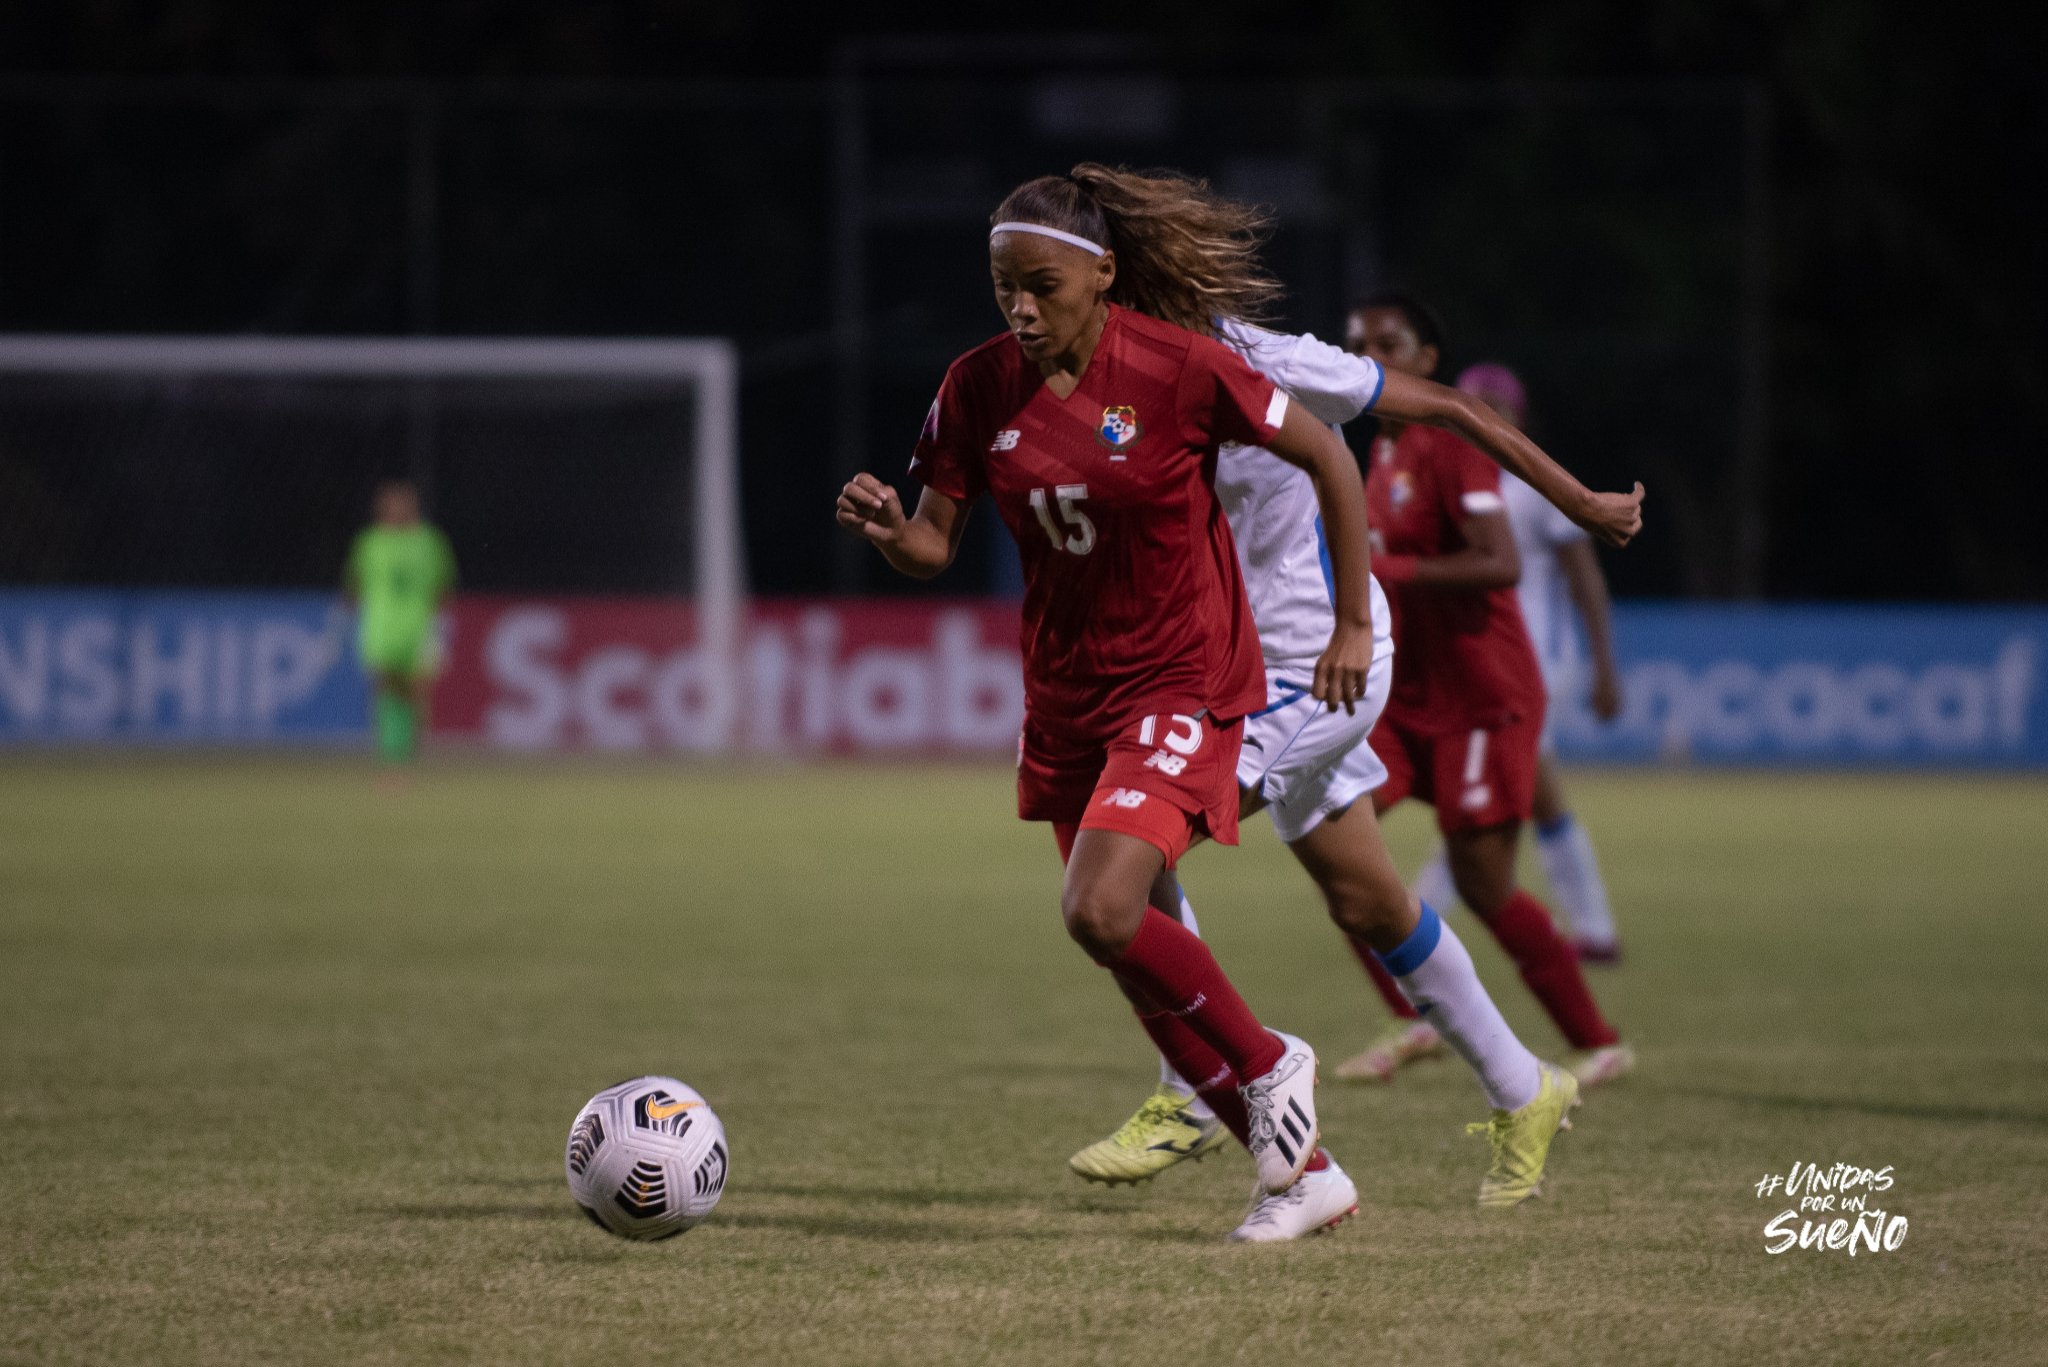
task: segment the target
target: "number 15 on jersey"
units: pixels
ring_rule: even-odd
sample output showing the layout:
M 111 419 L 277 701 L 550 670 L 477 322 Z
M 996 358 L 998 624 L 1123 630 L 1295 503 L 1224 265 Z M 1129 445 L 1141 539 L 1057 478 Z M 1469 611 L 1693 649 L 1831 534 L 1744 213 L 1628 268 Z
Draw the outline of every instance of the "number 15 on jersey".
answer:
M 1029 495 L 1029 501 L 1054 549 L 1077 555 L 1087 555 L 1096 545 L 1096 526 L 1079 505 L 1087 496 L 1086 484 L 1063 484 L 1055 487 L 1051 501 L 1045 488 L 1033 488 Z M 1054 517 L 1051 505 L 1055 499 L 1058 507 L 1058 522 Z

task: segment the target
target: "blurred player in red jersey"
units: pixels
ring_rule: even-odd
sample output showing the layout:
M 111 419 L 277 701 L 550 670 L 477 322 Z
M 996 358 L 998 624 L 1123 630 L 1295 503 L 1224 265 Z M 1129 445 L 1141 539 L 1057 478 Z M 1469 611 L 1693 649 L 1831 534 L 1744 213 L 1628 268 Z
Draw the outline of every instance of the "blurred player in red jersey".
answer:
M 954 361 L 925 424 L 910 468 L 925 490 L 907 518 L 893 488 L 865 472 L 843 487 L 836 515 L 907 575 L 930 578 L 952 562 L 972 500 L 987 492 L 1018 544 L 1027 583 L 1021 625 L 1028 709 L 1019 760 L 1019 816 L 1051 822 L 1066 866 L 1061 908 L 1070 936 L 1116 977 L 1157 1047 L 1196 1086 L 1254 1157 L 1263 1191 L 1276 1195 L 1325 1165 L 1314 1107 L 1315 1053 L 1302 1041 L 1261 1026 L 1199 938 L 1150 902 L 1156 884 L 1198 838 L 1236 843 L 1241 719 L 1266 704 L 1266 676 L 1234 546 L 1212 486 L 1219 445 L 1260 445 L 1310 473 L 1332 545 L 1336 626 L 1312 673 L 1311 696 L 1334 709 L 1362 698 L 1373 656 L 1364 496 L 1355 462 L 1339 438 L 1218 341 L 1158 317 L 1202 323 L 1266 286 L 1228 236 L 1204 239 L 1178 224 L 1107 209 L 1072 175 L 1034 179 L 1011 193 L 992 217 L 989 264 L 1007 331 Z
M 1551 706 L 1546 709 L 1533 806 L 1536 845 L 1556 910 L 1564 914 L 1575 950 L 1589 965 L 1618 963 L 1621 947 L 1599 863 L 1589 835 L 1567 802 L 1555 754 L 1556 700 L 1565 692 L 1584 688 L 1584 702 L 1595 719 L 1611 722 L 1622 711 L 1623 688 L 1615 657 L 1607 582 L 1589 537 L 1524 482 L 1504 473 L 1501 490 L 1522 568 L 1517 594 Z M 1519 428 L 1528 427 L 1526 390 L 1518 376 L 1505 365 L 1484 362 L 1461 371 L 1455 387 L 1482 400 Z M 1441 844 L 1414 881 L 1417 895 L 1436 906 L 1449 906 L 1457 899 Z M 1585 650 L 1582 655 L 1572 627 L 1574 615 L 1583 629 Z
M 1532 814 L 1546 697 L 1514 589 L 1521 571 L 1495 464 L 1456 435 L 1439 428 L 1387 422 L 1372 448 L 1367 488 L 1374 542 L 1374 568 L 1393 609 L 1396 662 L 1393 690 L 1371 743 L 1390 773 L 1374 800 L 1382 812 L 1410 795 L 1434 805 L 1457 893 L 1491 930 L 1575 1052 L 1567 1065 L 1585 1087 L 1613 1080 L 1633 1066 L 1633 1053 L 1598 1010 L 1572 948 L 1561 938 L 1544 906 L 1516 884 L 1516 852 L 1521 826 Z M 1433 312 L 1410 296 L 1382 295 L 1354 309 L 1347 322 L 1347 346 L 1390 370 L 1433 379 L 1442 364 L 1443 331 Z M 1388 1080 L 1400 1066 L 1443 1047 L 1374 955 L 1358 955 L 1401 1023 L 1341 1068 L 1339 1076 Z

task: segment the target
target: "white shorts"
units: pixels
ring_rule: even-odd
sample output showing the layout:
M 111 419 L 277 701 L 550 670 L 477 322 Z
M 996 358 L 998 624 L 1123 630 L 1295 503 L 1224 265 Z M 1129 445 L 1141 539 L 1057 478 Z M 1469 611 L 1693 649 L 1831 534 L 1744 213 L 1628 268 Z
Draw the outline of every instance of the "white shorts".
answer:
M 1385 782 L 1388 774 L 1366 740 L 1388 700 L 1392 675 L 1392 652 L 1380 652 L 1369 674 L 1366 693 L 1353 712 L 1331 711 L 1309 696 L 1310 670 L 1306 667 L 1268 671 L 1268 706 L 1245 721 L 1237 774 L 1239 786 L 1265 797 L 1276 834 L 1287 844 L 1303 838 L 1329 815 L 1347 807 Z

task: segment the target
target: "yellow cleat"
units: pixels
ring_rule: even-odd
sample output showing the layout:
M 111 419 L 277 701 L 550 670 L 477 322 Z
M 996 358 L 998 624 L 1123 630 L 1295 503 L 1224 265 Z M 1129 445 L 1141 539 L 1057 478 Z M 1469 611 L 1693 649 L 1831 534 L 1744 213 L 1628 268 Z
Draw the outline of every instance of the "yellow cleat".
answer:
M 1572 1128 L 1568 1112 L 1579 1103 L 1579 1083 L 1571 1074 L 1552 1064 L 1542 1062 L 1538 1097 L 1516 1111 L 1494 1110 L 1490 1121 L 1473 1123 L 1467 1127 L 1468 1134 L 1486 1133 L 1491 1143 L 1491 1164 L 1479 1190 L 1478 1204 L 1485 1209 L 1508 1209 L 1540 1193 L 1548 1152 L 1556 1133 Z
M 1224 1144 L 1230 1138 L 1219 1119 L 1212 1115 L 1198 1118 L 1187 1110 L 1196 1098 L 1162 1085 L 1121 1128 L 1109 1137 L 1077 1151 L 1068 1162 L 1073 1171 L 1086 1180 L 1113 1185 L 1146 1181 L 1183 1160 L 1200 1159 Z
M 1397 1020 L 1372 1041 L 1365 1050 L 1339 1064 L 1334 1074 L 1341 1081 L 1391 1082 L 1395 1073 L 1407 1064 L 1443 1054 L 1447 1047 L 1436 1029 L 1424 1020 Z

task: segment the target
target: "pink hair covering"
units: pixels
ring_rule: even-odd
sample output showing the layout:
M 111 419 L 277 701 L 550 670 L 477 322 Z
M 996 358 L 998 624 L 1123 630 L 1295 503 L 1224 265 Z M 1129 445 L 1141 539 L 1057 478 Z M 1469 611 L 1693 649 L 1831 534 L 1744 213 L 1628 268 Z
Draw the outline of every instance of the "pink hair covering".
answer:
M 1518 426 L 1525 421 L 1527 410 L 1526 392 L 1518 376 L 1505 365 L 1488 362 L 1469 366 L 1456 377 L 1456 388 L 1473 396 L 1499 404 L 1507 409 Z

